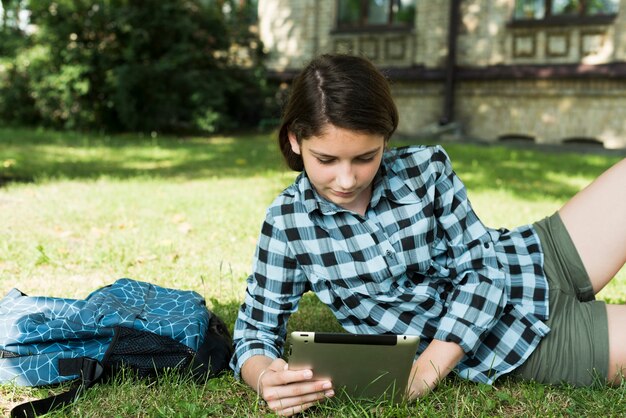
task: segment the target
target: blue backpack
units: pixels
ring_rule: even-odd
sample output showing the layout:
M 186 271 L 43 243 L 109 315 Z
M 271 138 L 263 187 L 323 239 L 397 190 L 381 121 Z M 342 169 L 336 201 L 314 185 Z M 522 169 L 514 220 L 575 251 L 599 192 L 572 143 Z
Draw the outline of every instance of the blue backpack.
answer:
M 19 405 L 11 411 L 11 416 L 29 417 L 48 412 L 73 401 L 86 389 L 105 377 L 110 377 L 123 367 L 133 369 L 139 377 L 153 376 L 164 369 L 187 369 L 200 378 L 213 377 L 228 369 L 228 363 L 232 354 L 232 339 L 223 321 L 207 309 L 204 299 L 196 292 L 164 288 L 153 284 L 127 279 L 121 279 L 108 286 L 96 290 L 83 300 L 48 297 L 30 297 L 13 288 L 0 302 L 0 383 L 12 383 L 22 386 L 41 386 L 76 380 L 76 384 L 69 391 L 56 396 Z

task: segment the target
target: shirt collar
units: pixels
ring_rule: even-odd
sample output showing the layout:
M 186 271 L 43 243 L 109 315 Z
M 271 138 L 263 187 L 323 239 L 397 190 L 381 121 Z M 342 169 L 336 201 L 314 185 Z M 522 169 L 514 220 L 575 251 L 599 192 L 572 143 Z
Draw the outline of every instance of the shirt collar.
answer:
M 380 191 L 372 196 L 371 206 L 375 207 L 379 200 L 383 195 L 389 200 L 399 204 L 414 204 L 421 200 L 415 192 L 408 181 L 395 170 L 402 167 L 396 167 L 396 161 L 392 153 L 386 153 L 384 157 L 378 174 L 381 178 L 379 187 Z M 375 196 L 377 200 L 374 200 Z

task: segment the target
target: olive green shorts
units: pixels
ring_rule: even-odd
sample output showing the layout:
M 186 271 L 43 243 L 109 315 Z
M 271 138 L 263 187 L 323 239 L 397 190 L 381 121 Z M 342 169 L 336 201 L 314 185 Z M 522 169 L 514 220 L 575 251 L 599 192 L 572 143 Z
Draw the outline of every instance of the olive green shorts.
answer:
M 567 383 L 577 386 L 588 386 L 594 383 L 604 383 L 608 376 L 609 354 L 608 323 L 605 302 L 596 300 L 589 277 L 578 253 L 558 213 L 557 213 L 534 224 L 544 252 L 544 267 L 549 287 L 549 318 L 546 323 L 551 329 L 525 363 L 510 374 L 516 377 L 551 384 Z

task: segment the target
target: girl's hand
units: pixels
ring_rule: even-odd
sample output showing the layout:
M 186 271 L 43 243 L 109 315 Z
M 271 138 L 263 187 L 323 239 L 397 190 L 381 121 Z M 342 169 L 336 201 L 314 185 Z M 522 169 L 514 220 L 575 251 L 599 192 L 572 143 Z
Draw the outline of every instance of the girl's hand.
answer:
M 325 399 L 334 396 L 331 382 L 327 380 L 312 380 L 313 374 L 311 370 L 288 370 L 288 364 L 282 359 L 278 358 L 270 363 L 268 367 L 259 374 L 257 389 L 260 395 L 266 402 L 268 407 L 278 415 L 289 416 L 303 411 Z

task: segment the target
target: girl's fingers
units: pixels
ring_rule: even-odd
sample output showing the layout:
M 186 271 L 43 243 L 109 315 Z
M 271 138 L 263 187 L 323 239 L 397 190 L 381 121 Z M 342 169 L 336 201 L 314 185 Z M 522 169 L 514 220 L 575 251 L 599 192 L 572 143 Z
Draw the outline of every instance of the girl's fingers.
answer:
M 301 412 L 317 404 L 319 402 L 310 402 L 312 403 L 308 403 L 296 406 L 283 409 L 275 411 L 277 415 L 284 416 L 291 416 Z
M 268 400 L 266 401 L 268 406 L 273 410 L 277 411 L 282 410 L 286 410 L 293 407 L 306 404 L 313 403 L 334 396 L 334 391 L 330 389 L 323 392 L 319 392 L 311 393 L 305 395 L 293 397 L 283 397 L 278 399 Z
M 318 403 L 318 402 L 334 395 L 331 382 L 326 380 L 312 380 L 313 374 L 311 370 L 289 370 L 286 363 L 281 360 L 275 360 L 259 378 L 259 387 L 262 387 L 261 393 L 263 398 L 266 402 L 268 407 L 280 415 L 289 416 L 303 411 Z
M 323 393 L 317 393 L 295 398 L 286 398 L 273 401 L 267 403 L 267 406 L 278 414 L 288 416 L 305 410 L 334 395 L 334 391 L 330 390 Z
M 268 378 L 268 382 L 264 382 L 263 397 L 266 401 L 268 401 L 285 398 L 304 396 L 309 394 L 326 391 L 331 389 L 332 385 L 330 381 L 301 381 L 299 380 L 294 383 L 285 385 L 283 384 L 271 385 Z
M 311 370 L 289 370 L 286 363 L 281 363 L 275 362 L 268 367 L 268 372 L 264 373 L 259 381 L 262 385 L 262 392 L 263 398 L 267 401 L 290 397 L 296 397 L 312 393 L 325 391 L 332 388 L 331 382 L 326 380 L 312 380 L 313 374 Z
M 282 370 L 273 372 L 274 373 L 266 373 L 266 376 L 263 376 L 263 381 L 264 385 L 273 386 L 288 385 L 288 384 L 300 382 L 312 379 L 313 375 L 312 370 L 300 370 L 296 371 L 285 369 Z
M 267 367 L 266 371 L 259 380 L 259 383 L 263 382 L 263 386 L 274 386 L 287 385 L 287 384 L 299 382 L 311 379 L 313 375 L 312 371 L 307 369 L 294 371 L 288 369 L 288 364 L 280 358 L 275 360 Z

